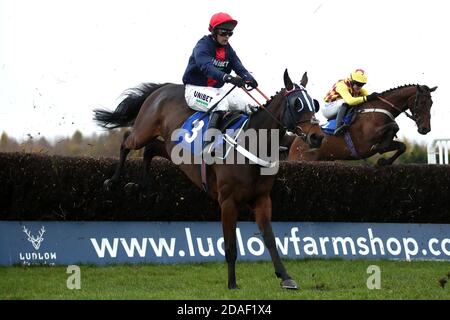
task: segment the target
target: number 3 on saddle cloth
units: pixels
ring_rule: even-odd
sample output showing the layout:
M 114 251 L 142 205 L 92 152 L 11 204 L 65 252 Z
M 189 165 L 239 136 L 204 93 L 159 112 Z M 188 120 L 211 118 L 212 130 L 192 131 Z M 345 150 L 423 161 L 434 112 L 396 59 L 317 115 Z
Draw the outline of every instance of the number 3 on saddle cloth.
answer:
M 179 138 L 176 144 L 181 144 L 182 148 L 197 156 L 202 154 L 203 150 L 203 137 L 208 127 L 209 117 L 206 116 L 200 119 L 205 113 L 199 111 L 190 116 L 184 123 L 182 127 L 184 133 Z M 249 117 L 244 114 L 232 114 L 230 119 L 226 116 L 222 119 L 221 124 L 229 122 L 224 129 L 222 124 L 220 127 L 223 133 L 226 128 L 226 133 L 232 138 L 236 140 L 237 137 L 241 132 L 247 122 Z M 215 140 L 211 150 L 212 150 L 220 146 L 225 142 L 222 136 L 220 138 Z

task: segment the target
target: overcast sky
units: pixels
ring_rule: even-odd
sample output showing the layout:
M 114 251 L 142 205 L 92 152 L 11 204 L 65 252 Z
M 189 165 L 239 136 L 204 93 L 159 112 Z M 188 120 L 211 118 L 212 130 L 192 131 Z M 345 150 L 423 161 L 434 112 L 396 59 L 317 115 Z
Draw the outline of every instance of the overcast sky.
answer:
M 0 133 L 4 131 L 19 140 L 42 136 L 53 139 L 71 136 L 77 128 L 87 135 L 105 132 L 92 121 L 92 110 L 97 107 L 115 109 L 121 92 L 142 82 L 180 82 L 195 43 L 208 32 L 207 28 L 211 15 L 220 11 L 229 13 L 239 22 L 230 41 L 243 63 L 258 81 L 261 89 L 268 95 L 272 95 L 283 86 L 283 71 L 287 67 L 292 79 L 298 82 L 304 70 L 309 72 L 309 93 L 323 103 L 323 97 L 335 81 L 347 76 L 355 67 L 365 69 L 369 76 L 368 91 L 381 91 L 405 84 L 416 83 L 439 87 L 433 94 L 432 131 L 426 136 L 419 135 L 415 124 L 403 115 L 399 117 L 400 135 L 423 143 L 433 138 L 450 138 L 447 122 L 450 118 L 450 105 L 444 100 L 450 91 L 450 51 L 448 42 L 450 26 L 445 0 L 379 0 L 375 1 L 341 0 L 274 1 L 212 0 L 191 1 L 173 0 L 155 1 L 143 0 L 109 1 L 89 0 L 0 0 Z

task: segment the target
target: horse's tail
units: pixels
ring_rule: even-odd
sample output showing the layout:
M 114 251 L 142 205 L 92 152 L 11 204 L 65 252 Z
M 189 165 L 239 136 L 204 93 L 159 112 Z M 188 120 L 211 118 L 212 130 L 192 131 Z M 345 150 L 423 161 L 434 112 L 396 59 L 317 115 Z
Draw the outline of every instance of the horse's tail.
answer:
M 112 129 L 122 127 L 127 127 L 132 126 L 145 99 L 158 89 L 166 85 L 166 84 L 143 83 L 137 87 L 126 90 L 123 94 L 125 97 L 113 112 L 103 109 L 94 109 L 94 120 L 101 126 L 108 129 Z

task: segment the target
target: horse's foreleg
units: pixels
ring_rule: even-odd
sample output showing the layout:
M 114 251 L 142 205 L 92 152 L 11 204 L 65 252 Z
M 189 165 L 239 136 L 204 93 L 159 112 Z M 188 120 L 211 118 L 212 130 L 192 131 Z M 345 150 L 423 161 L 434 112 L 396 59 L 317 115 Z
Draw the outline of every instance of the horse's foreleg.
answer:
M 390 165 L 402 154 L 406 151 L 406 147 L 403 143 L 393 140 L 395 136 L 399 129 L 399 128 L 396 122 L 392 122 L 380 128 L 380 135 L 384 138 L 381 142 L 377 144 L 372 147 L 374 150 L 380 154 L 386 153 L 387 152 L 396 150 L 397 151 L 392 157 L 387 159 L 381 158 L 378 160 L 377 165 L 380 166 Z
M 380 158 L 377 163 L 380 166 L 390 165 L 401 155 L 406 151 L 406 146 L 404 143 L 397 141 L 391 141 L 390 145 L 384 149 L 379 151 L 380 154 L 383 153 L 396 150 L 396 152 L 393 156 L 387 159 L 383 158 Z
M 235 265 L 237 257 L 236 236 L 236 227 L 237 213 L 238 211 L 233 199 L 229 199 L 222 202 L 221 207 L 221 215 L 225 249 L 225 256 L 228 267 L 228 289 L 237 289 L 235 270 Z
M 276 243 L 271 224 L 271 219 L 272 205 L 270 196 L 265 196 L 260 200 L 256 202 L 254 207 L 255 213 L 255 218 L 261 232 L 266 246 L 269 251 L 275 269 L 275 273 L 277 277 L 282 279 L 281 286 L 286 289 L 298 289 L 296 282 L 290 277 L 285 268 L 281 260 L 276 247 Z
M 124 145 L 124 141 L 126 140 L 130 133 L 130 131 L 126 131 L 124 134 L 123 139 L 120 150 L 120 159 L 115 171 L 113 175 L 110 179 L 105 180 L 103 185 L 106 191 L 110 191 L 119 180 L 120 179 L 120 175 L 127 157 L 130 151 L 130 149 L 126 148 Z
M 399 128 L 396 122 L 391 122 L 385 125 L 384 125 L 377 129 L 376 133 L 377 139 L 380 142 L 372 146 L 372 150 L 374 150 L 377 152 L 385 150 L 385 149 L 389 148 L 390 145 L 399 129 Z

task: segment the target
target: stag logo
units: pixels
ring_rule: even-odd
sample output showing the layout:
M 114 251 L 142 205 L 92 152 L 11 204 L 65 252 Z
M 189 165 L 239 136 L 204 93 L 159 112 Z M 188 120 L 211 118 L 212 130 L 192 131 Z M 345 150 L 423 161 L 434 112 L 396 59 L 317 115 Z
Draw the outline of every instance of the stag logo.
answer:
M 39 234 L 37 237 L 33 236 L 28 229 L 24 226 L 23 227 L 23 231 L 28 237 L 28 239 L 26 240 L 30 241 L 35 249 L 35 250 L 39 250 L 40 246 L 44 239 L 43 236 L 46 230 L 45 229 L 43 225 L 41 229 L 40 228 Z

